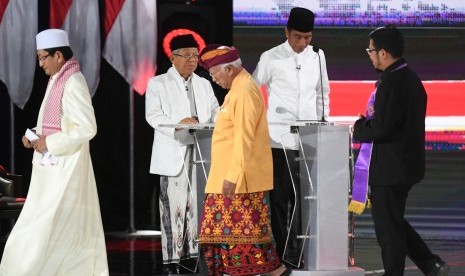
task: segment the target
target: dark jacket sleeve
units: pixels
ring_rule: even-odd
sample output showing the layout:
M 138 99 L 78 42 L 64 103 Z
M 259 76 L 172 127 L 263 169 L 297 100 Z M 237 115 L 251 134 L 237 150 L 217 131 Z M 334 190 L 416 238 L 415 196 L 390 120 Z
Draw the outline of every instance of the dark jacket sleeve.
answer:
M 407 95 L 400 85 L 395 85 L 395 83 L 390 81 L 388 77 L 378 85 L 374 106 L 374 116 L 370 119 L 362 118 L 356 121 L 354 127 L 354 140 L 362 142 L 381 142 L 392 139 L 393 136 L 396 136 L 396 129 L 399 129 L 405 117 L 406 110 L 404 97 Z
M 406 67 L 401 69 L 382 73 L 374 102 L 374 115 L 371 119 L 360 118 L 354 125 L 354 140 L 367 143 L 372 142 L 373 144 L 370 161 L 369 185 L 412 185 L 424 177 L 425 156 L 424 154 L 425 120 L 427 96 L 420 79 L 410 68 Z

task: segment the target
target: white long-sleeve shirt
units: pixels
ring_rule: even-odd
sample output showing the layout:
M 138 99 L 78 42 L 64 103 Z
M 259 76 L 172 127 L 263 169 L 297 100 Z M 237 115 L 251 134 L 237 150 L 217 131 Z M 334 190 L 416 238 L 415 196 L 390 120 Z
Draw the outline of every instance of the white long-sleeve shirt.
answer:
M 268 106 L 267 117 L 270 124 L 270 135 L 272 143 L 272 147 L 281 148 L 284 144 L 287 148 L 298 149 L 298 144 L 293 134 L 291 136 L 289 127 L 275 125 L 272 123 L 291 123 L 297 120 L 316 120 L 321 118 L 323 102 L 322 93 L 324 97 L 324 108 L 325 118 L 329 113 L 329 92 L 330 92 L 324 52 L 320 49 L 318 55 L 309 45 L 302 53 L 295 53 L 287 41 L 263 53 L 253 75 L 257 82 L 261 85 L 266 85 L 268 96 Z M 320 72 L 320 67 L 319 56 L 321 63 L 321 75 Z

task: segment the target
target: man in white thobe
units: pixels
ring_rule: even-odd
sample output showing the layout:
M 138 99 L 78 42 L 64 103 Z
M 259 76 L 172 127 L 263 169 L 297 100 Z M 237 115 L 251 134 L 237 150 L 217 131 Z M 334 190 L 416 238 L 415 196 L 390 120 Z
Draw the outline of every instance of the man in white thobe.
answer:
M 90 95 L 85 79 L 79 68 L 79 64 L 73 57 L 66 31 L 56 29 L 50 29 L 41 32 L 36 36 L 37 44 L 37 55 L 40 66 L 50 78 L 44 99 L 41 106 L 35 130 L 36 138 L 22 136 L 22 143 L 27 148 L 33 148 L 33 166 L 29 191 L 22 211 L 7 241 L 0 266 L 0 275 L 8 276 L 93 275 L 104 276 L 109 275 L 105 243 L 95 179 L 89 149 L 89 141 L 96 135 L 96 123 Z

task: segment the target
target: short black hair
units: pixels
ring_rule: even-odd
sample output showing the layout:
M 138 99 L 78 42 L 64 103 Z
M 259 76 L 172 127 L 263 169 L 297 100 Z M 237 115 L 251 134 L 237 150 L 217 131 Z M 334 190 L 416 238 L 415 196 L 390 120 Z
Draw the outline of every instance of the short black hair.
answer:
M 64 46 L 62 47 L 58 47 L 45 49 L 43 50 L 47 52 L 51 55 L 53 55 L 58 51 L 60 51 L 63 55 L 64 59 L 67 61 L 73 57 L 73 52 L 69 46 Z
M 404 40 L 402 32 L 393 26 L 391 25 L 385 25 L 387 26 L 380 27 L 374 30 L 369 34 L 369 38 L 373 41 L 374 48 L 378 50 L 383 49 L 391 54 L 395 58 L 399 58 L 403 56 L 404 50 Z

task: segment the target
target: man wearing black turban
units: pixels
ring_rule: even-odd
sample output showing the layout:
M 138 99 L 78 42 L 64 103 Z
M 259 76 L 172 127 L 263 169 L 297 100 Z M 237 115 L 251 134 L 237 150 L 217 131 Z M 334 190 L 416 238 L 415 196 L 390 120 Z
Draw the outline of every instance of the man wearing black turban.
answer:
M 296 238 L 301 234 L 300 209 L 300 187 L 298 175 L 299 164 L 294 161 L 298 154 L 298 145 L 297 140 L 286 125 L 297 120 L 316 120 L 322 117 L 323 110 L 326 117 L 329 113 L 329 85 L 324 52 L 316 47 L 309 45 L 312 39 L 315 17 L 312 11 L 297 7 L 291 10 L 285 30 L 287 41 L 263 53 L 253 75 L 259 84 L 266 86 L 269 97 L 267 115 L 269 122 L 283 123 L 281 125 L 273 124 L 269 125 L 273 158 L 274 176 L 274 189 L 270 192 L 271 210 L 271 223 L 277 251 L 282 260 L 299 266 L 299 248 L 303 241 Z M 291 216 L 293 219 L 292 224 L 288 225 Z M 285 161 L 287 156 L 289 163 Z

